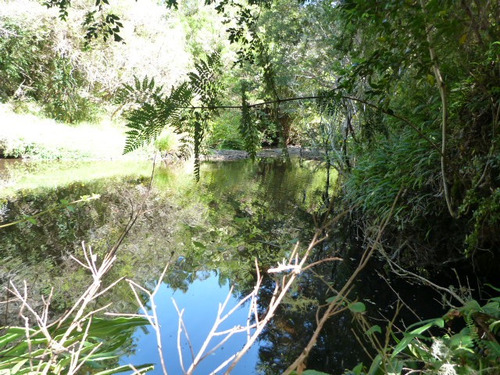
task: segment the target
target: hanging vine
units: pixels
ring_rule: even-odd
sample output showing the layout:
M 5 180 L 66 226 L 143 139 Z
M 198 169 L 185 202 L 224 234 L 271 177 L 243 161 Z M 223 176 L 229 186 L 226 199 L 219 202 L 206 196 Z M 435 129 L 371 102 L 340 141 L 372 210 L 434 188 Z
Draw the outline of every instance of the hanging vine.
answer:
M 247 84 L 243 80 L 241 87 L 241 96 L 242 100 L 241 109 L 241 119 L 239 129 L 244 141 L 244 149 L 248 152 L 251 159 L 255 159 L 256 155 L 256 150 L 259 142 L 258 131 L 252 118 L 250 111 L 249 106 L 247 95 Z

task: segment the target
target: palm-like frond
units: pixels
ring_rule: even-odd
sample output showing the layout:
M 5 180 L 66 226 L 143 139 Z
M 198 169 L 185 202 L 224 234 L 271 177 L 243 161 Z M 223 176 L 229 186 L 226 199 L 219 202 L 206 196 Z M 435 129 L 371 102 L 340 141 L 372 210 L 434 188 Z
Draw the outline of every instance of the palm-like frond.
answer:
M 200 157 L 201 146 L 208 121 L 216 111 L 216 107 L 220 104 L 218 98 L 221 88 L 219 81 L 221 70 L 220 53 L 214 52 L 205 59 L 195 63 L 195 71 L 188 74 L 189 81 L 184 83 L 177 87 L 172 89 L 169 96 L 164 96 L 157 89 L 153 80 L 149 81 L 147 77 L 141 82 L 136 77 L 135 86 L 124 86 L 124 94 L 141 99 L 140 107 L 130 112 L 127 117 L 127 127 L 131 130 L 127 131 L 127 138 L 124 153 L 130 152 L 149 142 L 157 137 L 166 126 L 173 126 L 179 133 L 188 132 L 193 136 L 195 163 L 195 176 L 199 179 Z M 201 104 L 201 108 L 194 108 L 192 102 L 195 95 Z
M 221 88 L 219 83 L 220 67 L 221 63 L 220 59 L 220 55 L 217 51 L 207 56 L 206 60 L 200 60 L 195 63 L 195 71 L 188 74 L 190 85 L 193 90 L 199 97 L 204 106 L 212 108 L 220 104 L 218 100 L 218 95 Z
M 156 85 L 154 78 L 149 79 L 147 75 L 141 80 L 136 76 L 134 76 L 134 84 L 123 84 L 121 88 L 116 92 L 114 99 L 115 102 L 123 105 L 135 103 L 136 104 L 151 103 L 155 97 L 163 96 L 163 85 Z
M 127 126 L 130 130 L 126 132 L 127 138 L 124 153 L 130 152 L 149 142 L 158 136 L 165 126 L 170 125 L 180 130 L 181 126 L 181 119 L 186 107 L 190 105 L 193 94 L 187 83 L 183 83 L 178 88 L 172 88 L 170 95 L 163 98 L 155 94 L 151 103 L 143 103 L 141 107 L 131 112 L 127 117 Z

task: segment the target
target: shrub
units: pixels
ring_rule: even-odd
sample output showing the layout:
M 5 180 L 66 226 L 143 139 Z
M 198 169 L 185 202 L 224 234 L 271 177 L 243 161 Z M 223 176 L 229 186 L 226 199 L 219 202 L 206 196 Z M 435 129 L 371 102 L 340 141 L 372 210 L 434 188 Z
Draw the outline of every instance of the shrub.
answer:
M 402 338 L 396 340 L 395 344 L 386 348 L 386 352 L 378 354 L 367 372 L 361 364 L 345 374 L 359 375 L 368 373 L 374 375 L 390 373 L 395 374 L 402 374 L 415 372 L 429 374 L 497 374 L 499 369 L 500 347 L 498 343 L 498 335 L 500 327 L 500 297 L 493 297 L 481 306 L 476 300 L 469 300 L 462 307 L 450 310 L 445 316 L 420 322 L 408 328 L 403 334 Z M 441 331 L 440 335 L 428 335 L 433 330 Z M 454 330 L 452 326 L 464 326 L 460 331 Z M 372 334 L 376 331 L 371 329 L 366 334 Z M 393 331 L 387 334 L 395 336 Z

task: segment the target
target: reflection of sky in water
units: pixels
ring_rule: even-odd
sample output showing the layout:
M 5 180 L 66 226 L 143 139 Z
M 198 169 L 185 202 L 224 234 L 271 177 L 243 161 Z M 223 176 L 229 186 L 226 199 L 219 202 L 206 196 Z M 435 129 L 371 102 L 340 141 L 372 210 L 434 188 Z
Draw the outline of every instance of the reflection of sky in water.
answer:
M 194 280 L 187 292 L 174 291 L 163 283 L 155 299 L 162 330 L 162 341 L 166 365 L 168 373 L 175 375 L 182 374 L 178 356 L 177 341 L 178 315 L 171 299 L 174 298 L 180 310 L 184 309 L 183 319 L 193 346 L 195 353 L 200 349 L 215 320 L 219 304 L 224 301 L 229 291 L 229 285 L 219 286 L 218 277 L 212 274 L 206 280 Z M 122 358 L 119 364 L 127 364 L 140 365 L 146 363 L 155 363 L 155 370 L 150 374 L 163 374 L 157 351 L 156 337 L 152 329 L 148 329 L 148 334 L 139 328 L 134 335 L 134 341 L 137 346 L 135 355 Z M 242 348 L 246 340 L 246 333 L 239 333 L 226 342 L 219 350 L 201 362 L 194 374 L 208 375 L 230 356 Z M 243 358 L 231 373 L 237 375 L 247 375 L 256 374 L 255 366 L 258 360 L 258 341 Z M 218 331 L 230 328 L 236 325 L 245 325 L 248 313 L 248 302 L 223 323 Z M 186 371 L 191 363 L 191 356 L 187 341 L 183 340 L 184 364 Z M 226 313 L 237 304 L 238 300 L 232 296 L 225 311 Z M 211 343 L 208 350 L 215 345 Z

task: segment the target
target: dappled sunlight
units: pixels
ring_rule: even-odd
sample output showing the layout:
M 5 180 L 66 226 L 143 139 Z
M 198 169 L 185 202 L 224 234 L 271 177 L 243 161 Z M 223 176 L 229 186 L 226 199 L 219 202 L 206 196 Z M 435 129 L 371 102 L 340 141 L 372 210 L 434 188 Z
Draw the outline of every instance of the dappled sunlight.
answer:
M 248 369 L 236 368 L 234 375 L 363 374 L 497 374 L 500 354 L 500 303 L 498 286 L 500 199 L 500 37 L 498 1 L 372 0 L 316 1 L 251 0 L 0 0 L 0 288 L 0 340 L 0 371 L 46 372 L 111 374 L 122 359 L 141 362 L 137 355 L 160 351 L 153 373 L 208 373 L 199 361 L 205 357 L 221 370 L 226 364 L 209 349 L 211 339 L 246 330 L 247 344 L 223 345 L 253 347 Z M 88 306 L 91 311 L 143 315 L 157 334 L 156 341 L 144 331 L 95 340 L 91 335 L 108 324 L 92 319 L 68 331 L 68 340 L 38 332 L 26 314 L 28 308 L 42 330 L 66 311 L 74 311 L 91 273 L 98 288 L 123 279 Z M 216 329 L 223 316 L 207 323 L 210 303 L 217 304 L 224 286 L 230 300 L 253 296 L 246 324 L 223 331 Z M 173 294 L 189 299 L 172 314 L 161 309 Z M 93 351 L 110 344 L 109 356 L 95 359 L 78 356 L 95 344 Z M 196 343 L 201 324 L 215 323 L 200 348 Z M 116 261 L 105 277 L 97 272 L 107 253 Z M 204 290 L 191 297 L 204 277 Z M 76 360 L 62 353 L 74 351 Z M 170 361 L 181 360 L 177 369 Z

